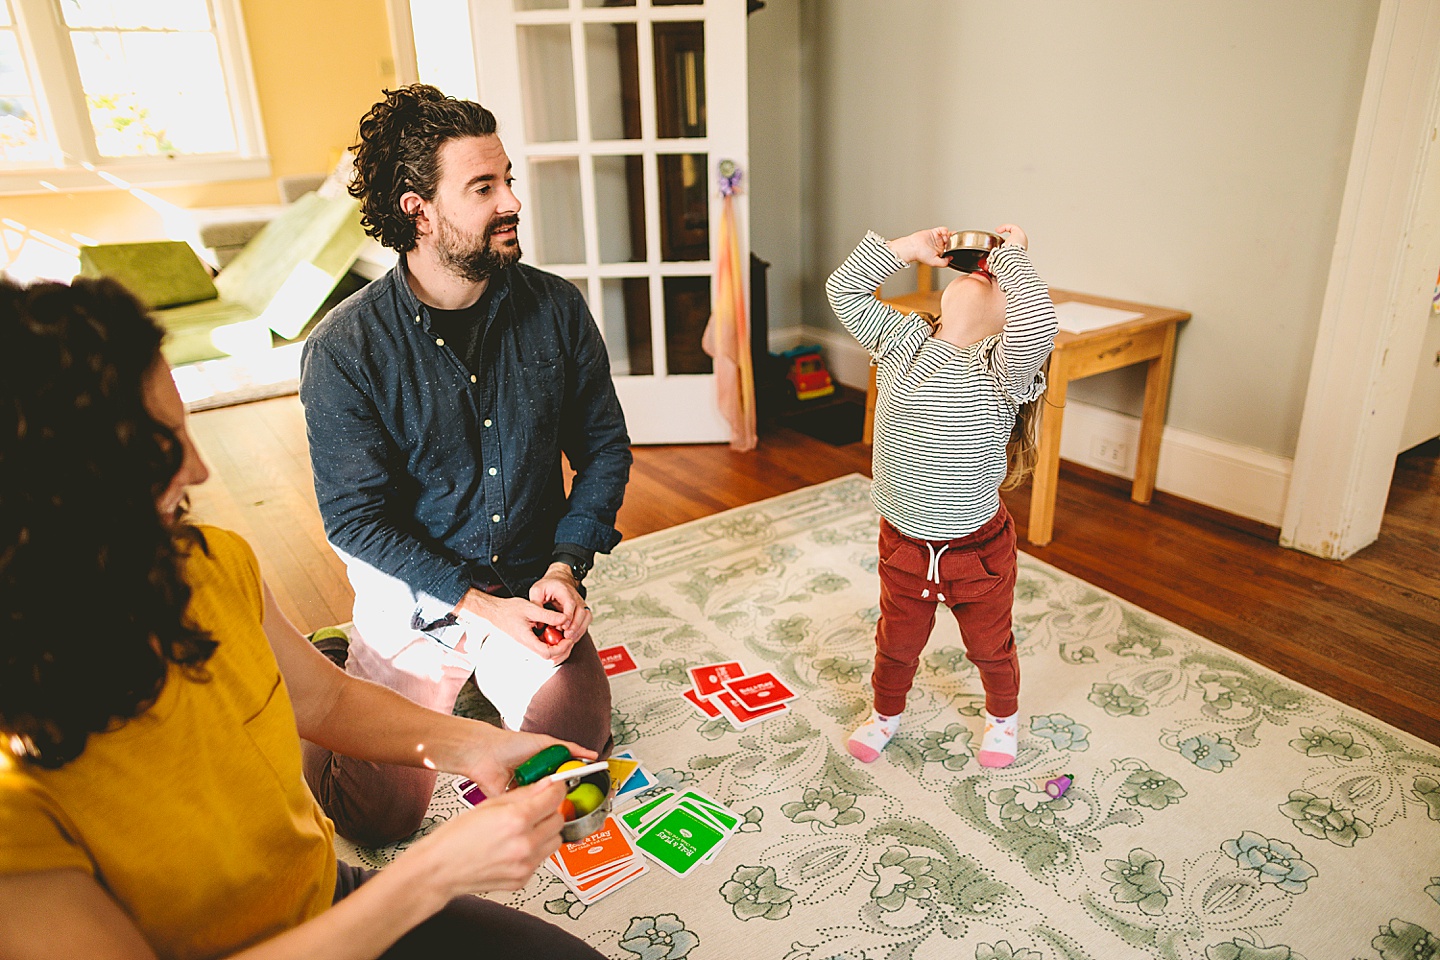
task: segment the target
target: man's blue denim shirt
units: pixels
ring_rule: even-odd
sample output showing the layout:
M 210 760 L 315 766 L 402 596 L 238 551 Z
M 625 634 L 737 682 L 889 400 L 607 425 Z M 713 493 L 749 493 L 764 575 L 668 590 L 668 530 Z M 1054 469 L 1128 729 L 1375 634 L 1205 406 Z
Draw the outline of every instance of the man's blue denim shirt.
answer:
M 395 268 L 340 304 L 317 325 L 303 347 L 300 392 L 305 414 L 317 498 L 328 540 L 350 561 L 352 582 L 360 592 L 354 560 L 405 583 L 415 600 L 415 620 L 443 619 L 471 586 L 476 567 L 492 567 L 512 592 L 522 597 L 548 565 L 556 544 L 574 544 L 598 552 L 609 552 L 622 538 L 614 526 L 633 457 L 604 342 L 577 287 L 567 281 L 524 264 L 515 264 L 493 278 L 477 377 L 430 327 L 429 312 L 409 287 L 403 254 Z M 562 472 L 561 451 L 576 473 L 567 499 Z

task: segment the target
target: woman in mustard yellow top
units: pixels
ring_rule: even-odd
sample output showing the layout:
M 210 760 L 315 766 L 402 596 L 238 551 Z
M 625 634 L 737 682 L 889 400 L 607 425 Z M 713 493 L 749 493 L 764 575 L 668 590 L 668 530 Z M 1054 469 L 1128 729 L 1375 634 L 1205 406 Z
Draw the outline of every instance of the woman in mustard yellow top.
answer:
M 464 893 L 519 889 L 558 843 L 563 785 L 546 783 L 503 793 L 514 764 L 554 741 L 427 711 L 388 689 L 348 677 L 312 647 L 280 613 L 246 542 L 231 532 L 187 523 L 185 490 L 208 476 L 185 427 L 183 406 L 159 349 L 162 332 L 124 289 L 103 280 L 21 287 L 0 279 L 0 958 L 354 958 L 434 956 L 437 949 L 463 945 L 468 957 L 600 957 L 591 947 L 544 921 Z M 378 873 L 336 862 L 331 825 L 306 788 L 301 769 L 300 737 L 351 756 L 465 773 L 493 798 L 439 827 Z

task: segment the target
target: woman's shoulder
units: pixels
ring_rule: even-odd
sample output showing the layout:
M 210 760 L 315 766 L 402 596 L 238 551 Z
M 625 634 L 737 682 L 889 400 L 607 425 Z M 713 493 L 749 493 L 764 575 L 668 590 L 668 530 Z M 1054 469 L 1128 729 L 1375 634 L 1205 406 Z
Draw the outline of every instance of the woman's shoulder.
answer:
M 185 566 L 185 578 L 192 588 L 199 590 L 222 583 L 239 587 L 248 594 L 259 592 L 260 571 L 257 557 L 248 542 L 237 533 L 226 528 L 205 524 L 196 524 L 188 527 L 182 532 L 181 550 Z

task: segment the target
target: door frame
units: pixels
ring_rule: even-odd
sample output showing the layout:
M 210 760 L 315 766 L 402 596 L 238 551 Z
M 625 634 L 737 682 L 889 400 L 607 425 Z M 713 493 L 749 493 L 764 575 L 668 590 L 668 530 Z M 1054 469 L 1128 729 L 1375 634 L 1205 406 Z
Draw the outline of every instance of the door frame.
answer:
M 1380 530 L 1429 314 L 1440 252 L 1440 4 L 1382 0 L 1355 135 L 1280 538 L 1281 545 L 1331 559 L 1344 559 L 1376 539 Z

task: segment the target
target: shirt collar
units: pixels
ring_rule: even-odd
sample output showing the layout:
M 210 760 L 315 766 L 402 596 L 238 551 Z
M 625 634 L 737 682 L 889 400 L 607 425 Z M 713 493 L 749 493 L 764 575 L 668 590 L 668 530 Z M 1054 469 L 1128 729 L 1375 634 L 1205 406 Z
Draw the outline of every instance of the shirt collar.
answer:
M 422 318 L 426 329 L 430 327 L 431 316 L 428 307 L 420 301 L 410 283 L 406 253 L 400 253 L 391 272 L 392 281 L 397 289 L 406 316 L 412 318 L 418 316 Z M 486 294 L 490 302 L 489 316 L 485 318 L 487 322 L 508 294 L 511 274 L 514 269 L 513 265 L 492 278 Z

